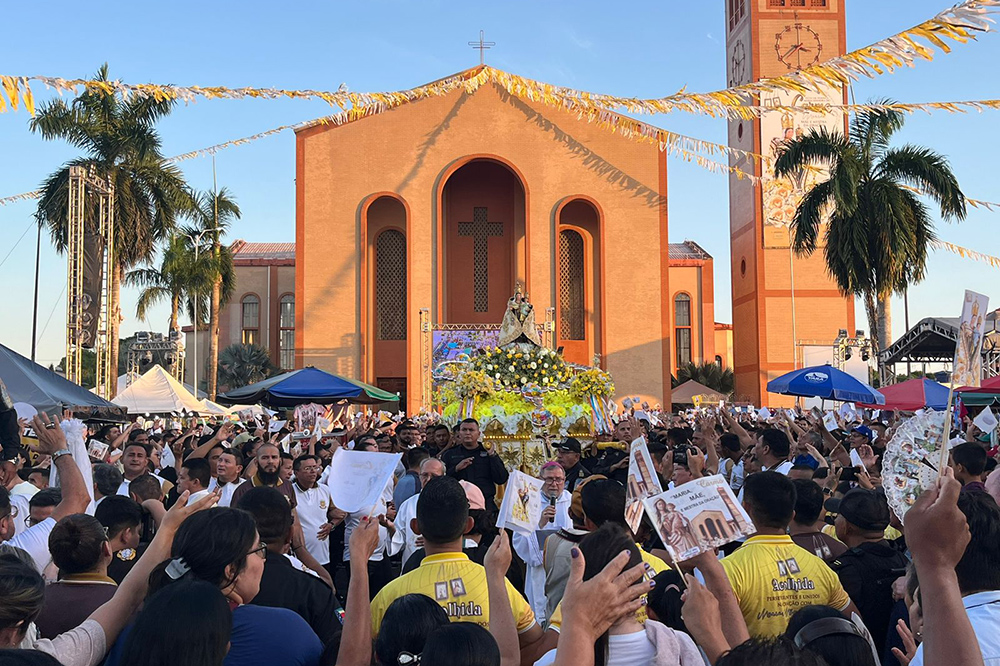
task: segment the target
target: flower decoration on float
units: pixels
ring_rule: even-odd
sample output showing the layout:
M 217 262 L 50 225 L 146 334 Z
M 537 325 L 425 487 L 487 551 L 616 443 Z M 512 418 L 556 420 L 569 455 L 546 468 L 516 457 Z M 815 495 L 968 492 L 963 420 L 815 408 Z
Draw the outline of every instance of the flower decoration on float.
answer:
M 574 397 L 585 399 L 591 395 L 603 398 L 611 397 L 615 391 L 615 386 L 610 374 L 598 368 L 591 368 L 575 375 L 570 383 L 570 392 Z

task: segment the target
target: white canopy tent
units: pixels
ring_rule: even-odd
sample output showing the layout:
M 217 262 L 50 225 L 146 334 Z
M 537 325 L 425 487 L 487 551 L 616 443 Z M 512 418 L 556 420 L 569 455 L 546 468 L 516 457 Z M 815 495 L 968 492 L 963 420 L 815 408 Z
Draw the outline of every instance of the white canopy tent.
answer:
M 129 387 L 129 373 L 119 375 L 117 383 L 116 396 L 122 393 Z M 199 399 L 205 399 L 209 396 L 205 391 L 199 390 L 196 397 Z M 184 388 L 190 393 L 194 394 L 195 392 L 192 386 L 186 383 L 183 383 Z M 139 373 L 132 373 L 131 381 L 133 382 L 139 377 Z
M 210 415 L 222 415 L 230 413 L 226 408 L 206 400 L 199 400 L 179 382 L 159 365 L 155 365 L 116 396 L 113 402 L 126 408 L 129 414 L 178 414 L 183 412 Z

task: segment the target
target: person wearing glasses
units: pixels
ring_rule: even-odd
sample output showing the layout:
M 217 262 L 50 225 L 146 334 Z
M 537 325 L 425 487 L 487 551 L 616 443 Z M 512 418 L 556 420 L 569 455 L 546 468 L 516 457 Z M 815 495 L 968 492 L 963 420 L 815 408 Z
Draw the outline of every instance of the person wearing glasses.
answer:
M 170 558 L 157 565 L 149 576 L 149 596 L 181 580 L 201 580 L 211 583 L 220 589 L 233 609 L 231 644 L 225 663 L 238 664 L 292 664 L 300 666 L 316 666 L 323 651 L 323 644 L 303 618 L 289 609 L 258 606 L 249 604 L 258 593 L 265 564 L 267 545 L 262 542 L 253 517 L 244 510 L 216 507 L 193 514 L 180 525 L 172 543 Z M 111 650 L 105 662 L 107 666 L 123 665 L 123 651 L 132 627 L 127 627 Z
M 344 520 L 346 514 L 333 506 L 329 490 L 326 485 L 319 484 L 318 480 L 321 470 L 319 458 L 315 455 L 305 454 L 295 459 L 293 464 L 294 478 L 292 485 L 297 500 L 296 510 L 303 533 L 305 549 L 333 575 L 333 570 L 330 566 L 331 559 L 329 534 Z
M 565 489 L 567 476 L 563 467 L 558 461 L 549 461 L 542 466 L 540 474 L 543 485 L 541 493 L 543 509 L 535 534 L 514 533 L 512 543 L 514 550 L 524 561 L 527 567 L 525 579 L 525 593 L 538 621 L 543 622 L 546 616 L 547 600 L 545 592 L 546 573 L 544 566 L 544 552 L 543 545 L 548 535 L 573 526 L 569 513 L 573 495 Z

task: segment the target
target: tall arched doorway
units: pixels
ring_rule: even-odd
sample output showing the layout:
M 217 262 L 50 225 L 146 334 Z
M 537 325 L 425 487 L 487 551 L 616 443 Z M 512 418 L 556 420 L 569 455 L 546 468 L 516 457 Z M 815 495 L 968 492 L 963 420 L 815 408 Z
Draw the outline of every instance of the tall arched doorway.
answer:
M 524 280 L 525 190 L 521 181 L 509 167 L 489 159 L 475 159 L 457 169 L 446 181 L 442 194 L 444 253 L 443 281 L 444 287 L 442 321 L 446 323 L 500 323 L 516 280 Z
M 595 354 L 601 354 L 603 286 L 601 280 L 601 213 L 594 203 L 582 198 L 571 198 L 558 209 L 557 218 L 558 232 L 556 272 L 556 345 L 563 348 L 563 354 L 567 361 L 587 365 L 592 363 Z
M 367 240 L 368 272 L 368 315 L 366 324 L 369 355 L 367 361 L 366 380 L 385 390 L 401 395 L 401 406 L 406 404 L 408 347 L 407 342 L 408 314 L 407 291 L 408 270 L 407 263 L 407 209 L 403 202 L 394 196 L 382 195 L 375 198 L 364 208 Z

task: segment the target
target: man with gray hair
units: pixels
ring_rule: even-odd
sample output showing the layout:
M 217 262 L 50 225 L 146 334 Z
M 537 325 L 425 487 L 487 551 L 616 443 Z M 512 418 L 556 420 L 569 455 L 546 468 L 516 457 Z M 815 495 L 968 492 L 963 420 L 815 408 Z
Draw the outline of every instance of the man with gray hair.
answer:
M 395 528 L 389 546 L 389 555 L 394 555 L 402 551 L 402 562 L 405 563 L 414 552 L 423 546 L 423 537 L 414 533 L 411 524 L 416 517 L 416 508 L 419 492 L 406 499 L 398 506 L 396 516 L 393 522 Z M 444 476 L 446 471 L 444 463 L 437 458 L 430 457 L 423 460 L 419 468 L 419 479 L 421 488 L 425 487 L 429 480 L 436 477 Z
M 118 489 L 124 480 L 123 476 L 116 466 L 106 463 L 98 463 L 93 466 L 93 482 L 95 502 L 95 506 L 100 504 L 105 497 L 115 495 Z

